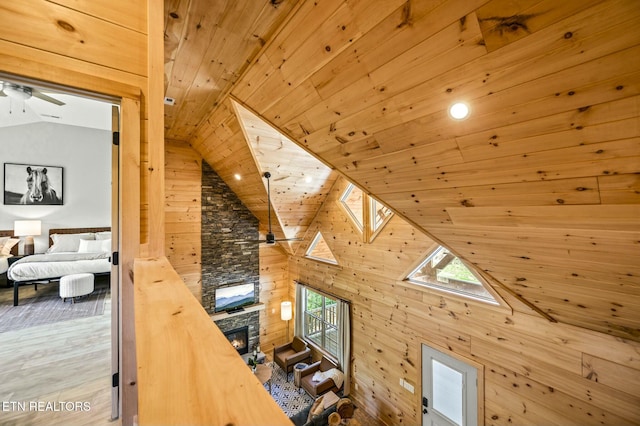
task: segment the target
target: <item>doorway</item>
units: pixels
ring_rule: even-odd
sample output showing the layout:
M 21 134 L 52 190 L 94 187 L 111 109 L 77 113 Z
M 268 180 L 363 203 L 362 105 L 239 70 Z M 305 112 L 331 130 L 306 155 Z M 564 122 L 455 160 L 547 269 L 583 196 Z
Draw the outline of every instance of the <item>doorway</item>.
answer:
M 424 344 L 422 348 L 422 426 L 476 426 L 478 422 L 478 371 L 475 367 Z
M 10 82 L 22 97 L 5 99 L 7 116 L 0 115 L 0 124 L 7 126 L 19 126 L 34 135 L 35 147 L 26 147 L 27 137 L 15 139 L 22 144 L 3 148 L 3 161 L 12 156 L 30 164 L 32 160 L 27 153 L 38 152 L 37 164 L 63 165 L 65 181 L 63 187 L 67 196 L 61 206 L 41 206 L 19 207 L 21 212 L 8 211 L 12 215 L 34 213 L 43 223 L 43 234 L 38 249 L 41 254 L 48 246 L 47 228 L 112 227 L 111 253 L 119 252 L 119 151 L 113 134 L 119 132 L 120 121 L 119 99 L 74 89 L 70 93 L 63 87 L 10 75 L 0 74 L 1 88 L 9 87 L 6 83 Z M 103 418 L 117 418 L 119 414 L 119 384 L 118 380 L 119 362 L 119 267 L 113 263 L 108 284 L 110 291 L 104 310 L 104 322 L 81 319 L 81 325 L 70 322 L 59 323 L 51 333 L 58 335 L 66 333 L 69 337 L 67 342 L 50 351 L 56 355 L 48 358 L 58 362 L 57 368 L 48 366 L 42 360 L 42 377 L 47 386 L 40 387 L 37 382 L 30 383 L 33 389 L 28 390 L 29 401 L 36 397 L 48 400 L 56 391 L 63 395 L 70 389 L 78 389 L 79 407 L 96 409 L 92 402 L 84 399 L 99 387 L 111 400 L 100 397 L 100 406 L 108 408 Z M 32 339 L 32 349 L 41 352 L 58 343 L 52 338 L 48 339 L 44 329 Z M 53 371 L 64 370 L 73 380 L 57 379 Z M 100 365 L 100 381 L 95 377 L 89 365 Z M 61 141 L 59 146 L 45 146 L 57 140 Z M 6 383 L 5 391 L 11 391 L 11 385 Z M 17 125 L 5 120 L 18 119 Z M 22 359 L 29 359 L 28 354 L 22 353 Z M 16 348 L 20 345 L 19 339 L 15 339 Z M 100 364 L 95 358 L 107 361 Z M 97 199 L 92 195 L 101 192 Z M 103 280 L 96 278 L 96 285 Z M 74 350 L 73 343 L 80 343 Z M 27 350 L 26 344 L 19 350 Z M 47 149 L 46 154 L 38 150 Z

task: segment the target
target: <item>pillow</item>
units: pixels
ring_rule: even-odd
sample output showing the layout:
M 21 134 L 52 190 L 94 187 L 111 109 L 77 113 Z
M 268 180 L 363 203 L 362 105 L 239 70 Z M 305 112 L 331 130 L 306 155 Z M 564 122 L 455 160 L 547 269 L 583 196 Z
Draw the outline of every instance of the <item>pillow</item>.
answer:
M 96 240 L 92 240 L 80 239 L 79 244 L 78 253 L 99 253 L 103 252 L 103 241 Z
M 320 415 L 324 409 L 322 402 L 324 396 L 320 396 L 320 397 L 316 399 L 312 405 L 308 415 L 307 422 L 307 423 L 311 421 L 312 421 L 313 417 L 316 416 Z
M 324 411 L 324 407 L 322 402 L 323 398 L 322 395 L 314 404 L 314 406 L 311 411 L 312 415 L 317 416 L 315 415 L 320 415 Z M 317 406 L 316 404 L 317 402 Z
M 100 251 L 107 253 L 111 253 L 111 239 L 104 239 L 106 240 L 101 240 L 102 246 L 102 250 Z
M 79 250 L 80 240 L 95 240 L 95 233 L 81 233 L 79 234 L 52 234 L 51 237 L 53 244 L 45 253 L 71 252 L 78 252 Z
M 18 238 L 4 237 L 0 237 L 0 255 L 5 256 L 10 256 L 12 255 L 11 251 L 14 246 L 20 241 Z
M 95 239 L 98 240 L 107 240 L 112 238 L 111 233 L 111 231 L 103 231 L 101 232 L 96 232 L 95 235 Z

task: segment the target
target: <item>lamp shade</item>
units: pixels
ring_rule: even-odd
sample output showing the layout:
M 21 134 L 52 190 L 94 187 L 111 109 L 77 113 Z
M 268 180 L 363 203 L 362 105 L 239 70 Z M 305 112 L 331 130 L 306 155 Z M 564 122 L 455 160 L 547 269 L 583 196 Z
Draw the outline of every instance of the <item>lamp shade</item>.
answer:
M 37 236 L 41 235 L 41 220 L 18 220 L 14 222 L 14 236 Z
M 287 321 L 292 319 L 292 303 L 289 301 L 285 301 L 281 302 L 281 320 L 287 320 Z

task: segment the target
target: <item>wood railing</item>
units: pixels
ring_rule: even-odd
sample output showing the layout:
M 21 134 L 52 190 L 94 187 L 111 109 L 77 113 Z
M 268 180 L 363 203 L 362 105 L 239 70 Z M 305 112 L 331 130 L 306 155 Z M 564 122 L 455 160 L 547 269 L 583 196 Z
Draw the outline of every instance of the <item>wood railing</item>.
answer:
M 165 257 L 134 260 L 134 294 L 138 395 L 138 425 L 292 425 L 288 418 L 224 336 L 172 267 Z

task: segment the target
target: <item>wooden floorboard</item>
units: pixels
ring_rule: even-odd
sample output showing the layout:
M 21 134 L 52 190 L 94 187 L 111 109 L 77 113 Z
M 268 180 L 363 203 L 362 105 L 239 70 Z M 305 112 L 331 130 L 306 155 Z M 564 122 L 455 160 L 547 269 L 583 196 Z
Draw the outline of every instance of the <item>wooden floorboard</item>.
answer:
M 110 422 L 111 404 L 110 376 L 111 372 L 111 304 L 109 295 L 103 315 L 36 326 L 20 330 L 0 333 L 0 425 L 113 425 L 119 422 Z M 13 289 L 0 288 L 0 304 L 12 303 Z M 20 298 L 28 298 L 33 291 L 33 285 L 20 288 Z

